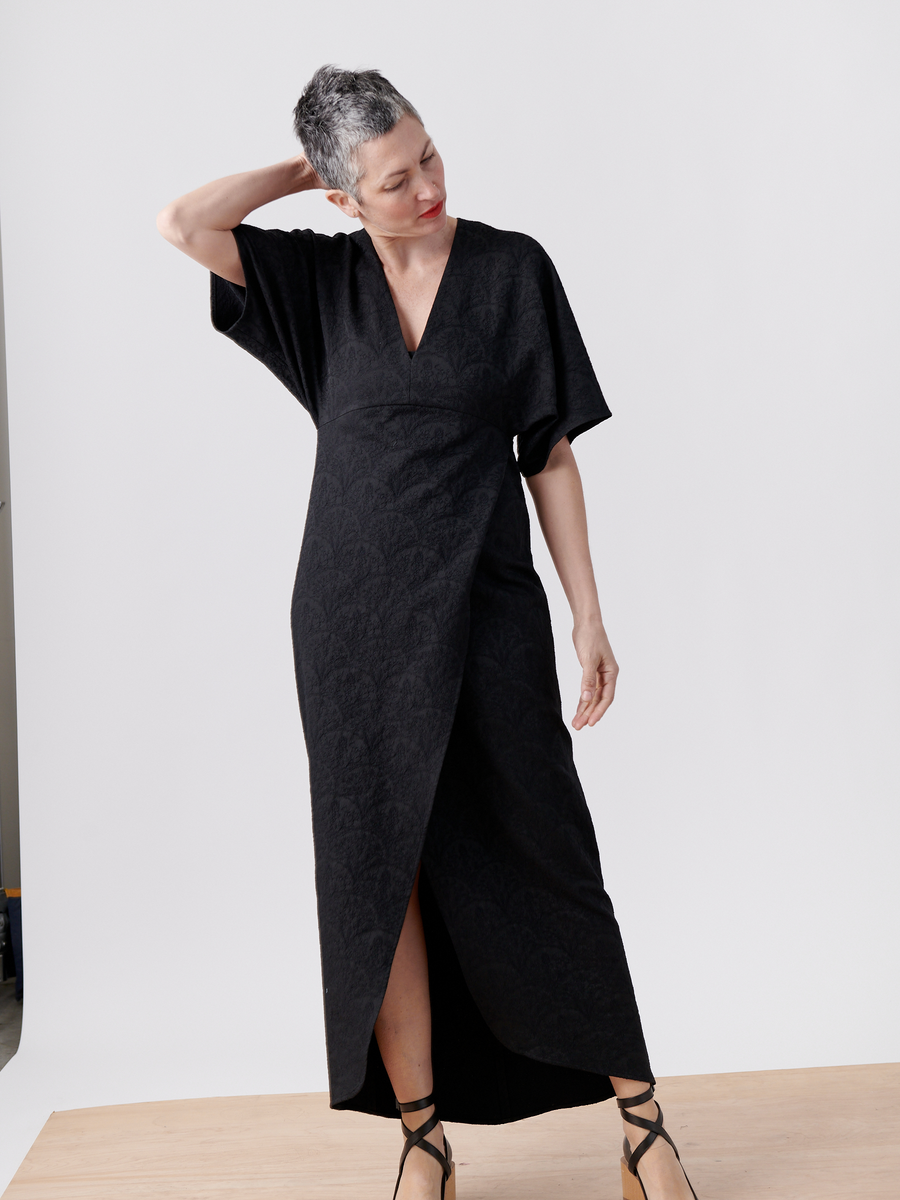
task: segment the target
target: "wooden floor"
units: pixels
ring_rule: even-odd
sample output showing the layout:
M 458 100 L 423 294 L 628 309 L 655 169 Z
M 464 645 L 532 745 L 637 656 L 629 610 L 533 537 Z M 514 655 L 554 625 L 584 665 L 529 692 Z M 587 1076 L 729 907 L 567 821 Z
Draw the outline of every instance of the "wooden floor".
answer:
M 4 1200 L 333 1200 L 390 1200 L 400 1143 L 399 1127 L 382 1119 L 329 1111 L 324 1093 L 170 1101 L 54 1112 L 4 1195 Z M 657 1092 L 670 1130 L 701 1200 L 875 1200 L 900 1198 L 900 1064 L 891 1064 L 682 1077 L 658 1080 Z M 557 1112 L 502 1127 L 447 1125 L 457 1164 L 459 1200 L 617 1200 L 621 1195 L 618 1162 L 622 1128 L 613 1102 Z

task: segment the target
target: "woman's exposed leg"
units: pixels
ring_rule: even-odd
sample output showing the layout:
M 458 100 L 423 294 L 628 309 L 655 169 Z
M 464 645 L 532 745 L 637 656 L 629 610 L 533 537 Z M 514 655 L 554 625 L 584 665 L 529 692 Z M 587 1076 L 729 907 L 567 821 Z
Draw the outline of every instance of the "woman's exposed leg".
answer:
M 405 1103 L 424 1098 L 433 1091 L 431 1052 L 431 1015 L 427 955 L 418 894 L 418 870 L 393 962 L 385 997 L 375 1025 L 375 1035 L 383 1061 L 398 1101 Z M 406 1159 L 397 1200 L 433 1200 L 439 1193 L 442 1171 L 436 1159 L 419 1149 L 414 1149 Z M 434 1105 L 424 1109 L 403 1114 L 403 1119 L 408 1128 L 416 1129 L 433 1115 Z M 442 1127 L 439 1123 L 427 1137 L 442 1153 L 444 1148 Z
M 656 1137 L 650 1148 L 642 1157 L 637 1169 L 646 1190 L 649 1200 L 693 1200 L 692 1192 L 679 1162 L 669 1144 L 661 1137 Z M 650 1087 L 649 1083 L 616 1077 L 609 1077 L 617 1096 L 623 1098 L 640 1095 Z M 624 1110 L 635 1116 L 655 1121 L 658 1116 L 657 1104 L 653 1098 L 641 1104 Z M 646 1137 L 647 1131 L 623 1120 L 623 1128 L 632 1150 Z M 672 1135 L 667 1122 L 663 1127 Z

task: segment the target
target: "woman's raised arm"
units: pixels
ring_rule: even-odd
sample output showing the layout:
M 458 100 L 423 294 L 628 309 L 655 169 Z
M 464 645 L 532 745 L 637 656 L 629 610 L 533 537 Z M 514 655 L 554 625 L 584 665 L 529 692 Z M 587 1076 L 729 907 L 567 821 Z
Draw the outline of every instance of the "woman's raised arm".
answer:
M 265 204 L 290 194 L 325 186 L 303 154 L 273 165 L 217 179 L 175 200 L 160 212 L 157 218 L 158 231 L 173 245 L 214 273 L 240 286 L 246 285 L 235 238 L 231 231 L 251 212 Z
M 577 729 L 596 723 L 613 701 L 618 668 L 603 625 L 589 547 L 586 515 L 581 478 L 568 437 L 563 436 L 553 448 L 543 470 L 526 478 L 545 540 L 571 608 L 574 620 L 573 641 L 583 672 L 580 700 L 572 725 Z

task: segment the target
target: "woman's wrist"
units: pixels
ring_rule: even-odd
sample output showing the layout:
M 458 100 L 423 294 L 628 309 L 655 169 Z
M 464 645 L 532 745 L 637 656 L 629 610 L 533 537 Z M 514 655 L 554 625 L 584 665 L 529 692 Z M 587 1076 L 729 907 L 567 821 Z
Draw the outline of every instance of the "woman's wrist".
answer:
M 286 168 L 287 176 L 287 190 L 282 194 L 286 195 L 323 187 L 322 181 L 309 162 L 302 153 L 285 161 L 282 166 Z
M 575 626 L 584 628 L 592 626 L 603 628 L 603 622 L 600 609 L 598 604 L 580 608 L 573 607 L 572 612 L 573 619 Z
M 234 208 L 246 209 L 245 216 L 266 204 L 290 195 L 316 187 L 318 177 L 306 159 L 301 155 L 233 177 L 223 183 L 232 182 L 231 190 Z

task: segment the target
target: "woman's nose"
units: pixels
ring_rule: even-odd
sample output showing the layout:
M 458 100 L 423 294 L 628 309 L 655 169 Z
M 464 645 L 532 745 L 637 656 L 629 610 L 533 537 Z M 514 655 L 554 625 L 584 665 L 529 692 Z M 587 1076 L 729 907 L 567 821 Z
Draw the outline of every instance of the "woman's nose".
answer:
M 423 176 L 417 191 L 417 197 L 421 200 L 440 197 L 440 189 L 433 180 L 429 180 Z

